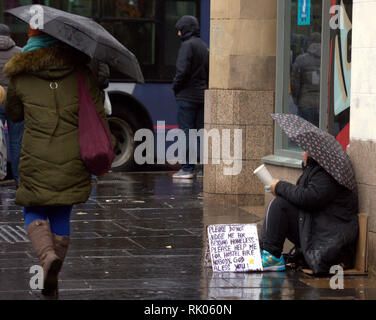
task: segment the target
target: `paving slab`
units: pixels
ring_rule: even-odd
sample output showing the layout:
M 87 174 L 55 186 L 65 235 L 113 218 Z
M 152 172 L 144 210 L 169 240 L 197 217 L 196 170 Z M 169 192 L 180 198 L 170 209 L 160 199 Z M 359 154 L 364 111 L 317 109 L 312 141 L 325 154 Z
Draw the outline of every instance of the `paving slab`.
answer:
M 206 227 L 211 224 L 238 223 L 256 223 L 260 231 L 263 220 L 263 207 L 245 207 L 217 206 L 212 203 L 206 204 L 202 197 L 202 179 L 196 178 L 191 181 L 173 181 L 171 172 L 150 172 L 126 173 L 112 172 L 94 184 L 89 202 L 74 207 L 71 223 L 71 245 L 60 276 L 59 284 L 61 300 L 351 300 L 376 299 L 376 280 L 368 276 L 345 278 L 343 290 L 331 290 L 329 277 L 317 279 L 289 269 L 285 272 L 253 273 L 215 273 L 205 265 Z M 15 186 L 2 184 L 0 190 L 0 300 L 40 300 L 40 291 L 30 289 L 30 267 L 39 263 L 30 244 L 25 236 L 22 209 L 14 204 Z

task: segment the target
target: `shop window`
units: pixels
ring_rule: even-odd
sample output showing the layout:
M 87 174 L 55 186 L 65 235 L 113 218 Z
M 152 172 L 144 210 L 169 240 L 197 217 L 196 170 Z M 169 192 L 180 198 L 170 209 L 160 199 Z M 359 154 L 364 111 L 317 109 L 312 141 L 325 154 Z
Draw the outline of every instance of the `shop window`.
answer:
M 290 49 L 289 96 L 289 113 L 297 114 L 317 126 L 319 126 L 320 100 L 320 85 L 321 63 L 321 45 L 322 5 L 321 0 L 313 1 L 308 15 L 311 15 L 309 24 L 302 24 L 299 15 L 299 0 L 291 0 L 291 32 Z
M 346 149 L 349 142 L 350 101 L 351 99 L 351 55 L 352 33 L 352 0 L 342 0 L 337 2 L 337 7 L 342 9 L 338 13 L 340 20 L 341 28 L 335 28 L 330 31 L 330 66 L 329 89 L 329 101 L 330 107 L 329 122 L 328 129 L 337 139 L 342 145 Z
M 337 137 L 346 135 L 349 120 L 351 71 L 351 22 L 352 0 L 338 0 L 333 2 L 324 0 L 287 0 L 278 2 L 278 29 L 277 62 L 276 103 L 275 109 L 276 113 L 287 113 L 299 115 L 315 125 Z M 275 155 L 299 159 L 301 152 L 297 146 L 289 140 L 277 124 L 275 130 Z M 331 8 L 334 4 L 338 10 L 335 13 L 344 27 L 335 29 L 330 28 Z
M 317 126 L 320 126 L 320 115 L 323 111 L 320 107 L 321 96 L 322 58 L 322 22 L 323 4 L 322 0 L 303 1 L 299 0 L 291 0 L 278 2 L 279 18 L 279 25 L 284 27 L 279 28 L 278 41 L 278 45 L 277 96 L 276 112 L 283 113 L 296 114 L 307 120 Z M 280 155 L 288 155 L 294 157 L 299 157 L 301 152 L 297 146 L 287 138 L 287 137 L 276 125 L 276 140 L 275 138 L 276 153 Z

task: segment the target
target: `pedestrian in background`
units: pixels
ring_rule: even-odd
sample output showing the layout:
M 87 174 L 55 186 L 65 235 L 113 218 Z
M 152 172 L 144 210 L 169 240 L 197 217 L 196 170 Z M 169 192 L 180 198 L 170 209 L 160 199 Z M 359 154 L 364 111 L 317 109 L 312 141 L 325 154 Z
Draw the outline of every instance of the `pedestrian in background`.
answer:
M 18 168 L 21 149 L 24 126 L 24 122 L 16 123 L 8 120 L 5 114 L 5 105 L 2 103 L 0 103 L 0 118 L 3 122 L 4 125 L 6 120 L 7 121 L 9 141 L 9 151 L 8 160 L 10 159 L 12 175 L 17 185 L 19 180 L 18 173 Z M 17 53 L 21 53 L 21 48 L 17 47 L 15 43 L 10 36 L 11 33 L 9 27 L 3 24 L 0 24 L 0 85 L 4 87 L 6 92 L 9 80 L 4 76 L 2 71 L 6 63 Z
M 90 61 L 89 57 L 52 37 L 37 30 L 30 29 L 28 42 L 21 53 L 13 57 L 4 68 L 4 74 L 10 78 L 6 107 L 7 117 L 16 123 L 25 120 L 25 129 L 19 169 L 20 181 L 15 203 L 24 207 L 24 216 L 27 233 L 44 269 L 44 286 L 42 295 L 56 297 L 58 293 L 58 276 L 70 243 L 70 216 L 74 204 L 87 202 L 91 192 L 91 176 L 85 167 L 80 155 L 78 125 L 79 98 L 78 88 L 77 69 L 80 68 L 85 77 L 88 89 L 98 111 L 108 126 L 96 79 L 87 65 Z
M 189 158 L 189 130 L 194 128 L 198 130 L 204 128 L 204 91 L 208 89 L 209 69 L 209 51 L 207 45 L 200 38 L 200 28 L 198 20 L 192 16 L 183 16 L 176 24 L 178 35 L 181 39 L 182 43 L 178 55 L 176 67 L 176 74 L 173 83 L 173 89 L 176 97 L 177 105 L 177 115 L 179 128 L 184 131 L 186 138 L 186 163 L 182 165 L 181 170 L 173 175 L 173 178 L 188 179 L 192 179 L 195 167 L 195 164 L 190 163 Z M 197 142 L 195 146 L 197 149 Z
M 313 33 L 311 36 L 311 42 L 306 52 L 298 56 L 292 65 L 291 70 L 291 91 L 294 103 L 297 107 L 297 114 L 319 128 L 319 117 L 320 95 L 320 80 L 321 58 L 321 33 Z

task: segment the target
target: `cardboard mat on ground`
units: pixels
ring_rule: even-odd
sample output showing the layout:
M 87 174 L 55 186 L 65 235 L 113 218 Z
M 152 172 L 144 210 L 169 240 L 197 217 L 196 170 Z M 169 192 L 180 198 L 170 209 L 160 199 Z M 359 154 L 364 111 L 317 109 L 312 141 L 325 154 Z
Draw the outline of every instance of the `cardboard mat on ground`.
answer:
M 215 225 L 209 225 L 207 228 L 207 241 L 205 257 L 205 266 L 209 267 L 211 266 L 214 272 L 239 272 L 262 271 L 262 265 L 257 228 L 257 224 L 219 224 Z

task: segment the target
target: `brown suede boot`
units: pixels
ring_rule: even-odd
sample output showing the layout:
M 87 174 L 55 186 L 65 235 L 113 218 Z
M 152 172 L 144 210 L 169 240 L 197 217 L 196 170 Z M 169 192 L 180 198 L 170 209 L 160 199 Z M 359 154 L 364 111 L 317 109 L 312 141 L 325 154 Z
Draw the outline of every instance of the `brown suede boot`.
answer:
M 61 267 L 62 267 L 63 264 L 66 256 L 70 241 L 70 237 L 68 236 L 60 236 L 53 233 L 52 236 L 53 236 L 54 248 L 56 254 L 62 262 Z M 56 290 L 56 299 L 58 299 L 59 295 L 59 290 L 57 285 Z M 61 270 L 61 268 L 57 271 L 59 273 Z
M 69 245 L 70 241 L 70 237 L 68 236 L 60 236 L 55 234 L 51 234 L 53 235 L 54 249 L 56 254 L 60 259 L 62 262 L 63 263 L 68 250 Z
M 54 296 L 56 295 L 58 280 L 58 273 L 61 268 L 62 261 L 55 252 L 54 247 L 52 236 L 49 225 L 47 221 L 39 220 L 35 220 L 28 226 L 27 231 L 28 236 L 37 255 L 39 259 L 44 272 L 44 288 L 41 293 L 46 296 Z

